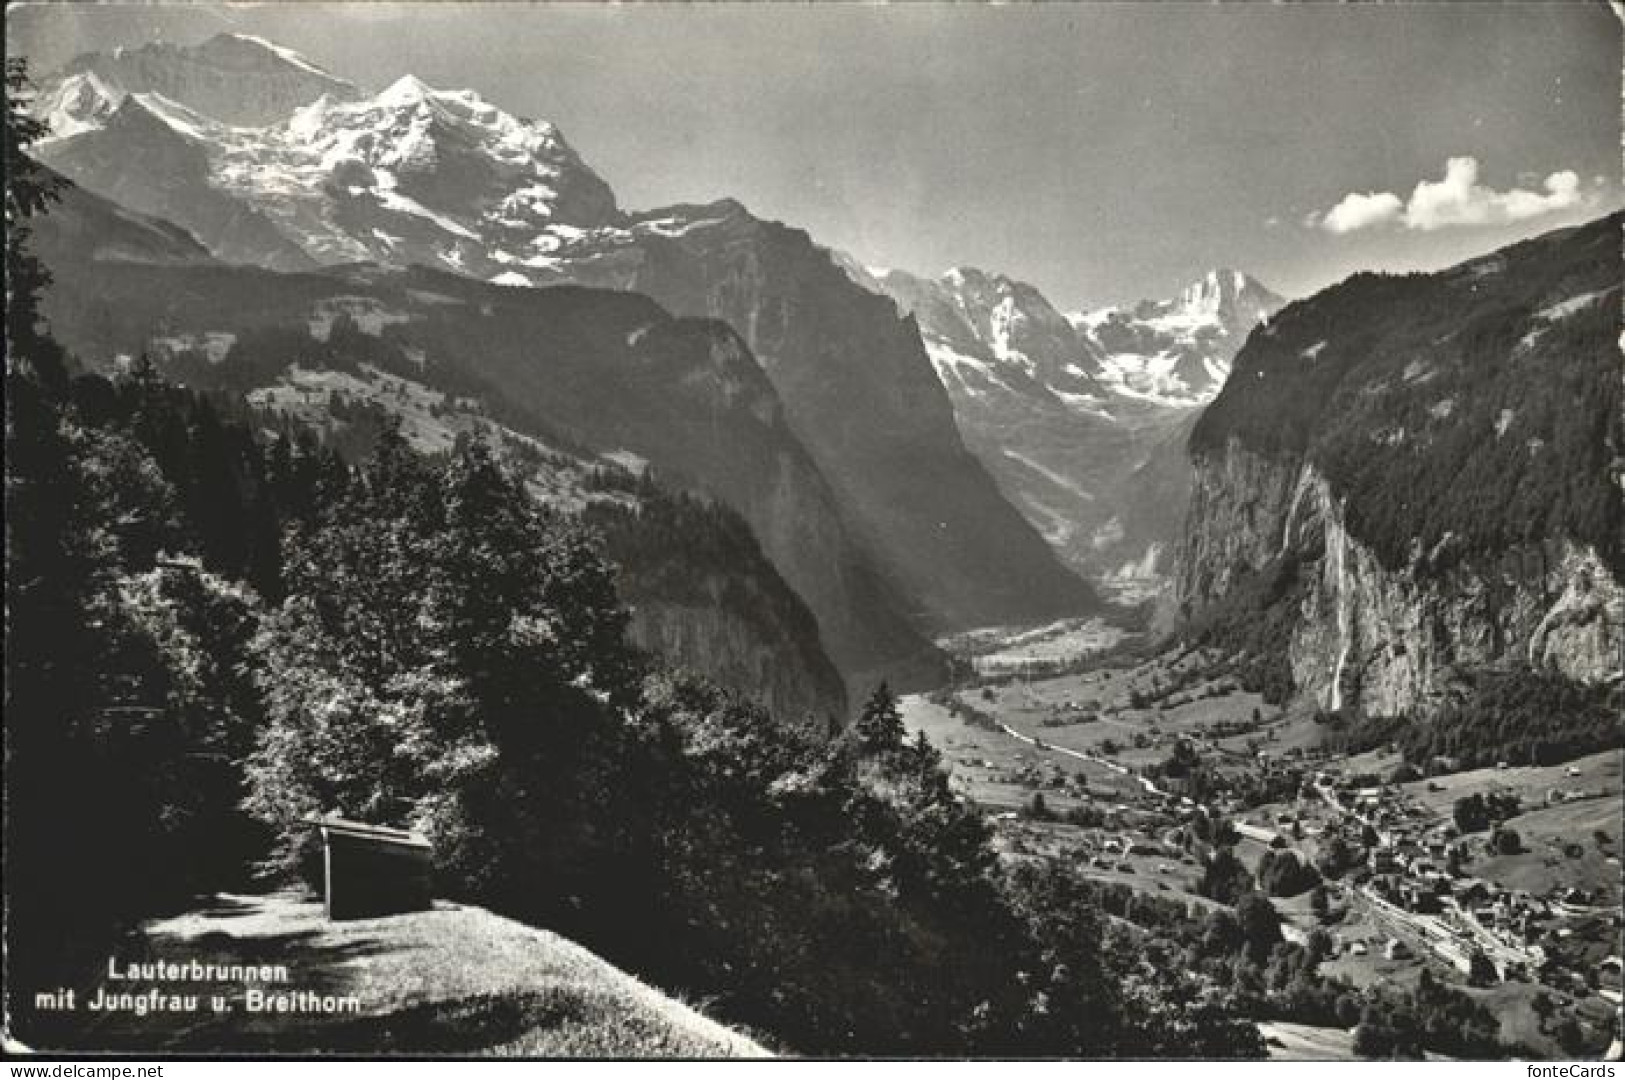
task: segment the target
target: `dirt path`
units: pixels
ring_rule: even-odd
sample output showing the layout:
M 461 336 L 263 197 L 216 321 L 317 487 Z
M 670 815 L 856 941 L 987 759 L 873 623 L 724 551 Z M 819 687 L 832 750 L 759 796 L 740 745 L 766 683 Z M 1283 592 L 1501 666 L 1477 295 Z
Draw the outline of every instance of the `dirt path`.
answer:
M 54 1016 L 45 1039 L 23 1040 L 36 1048 L 194 1052 L 383 1053 L 643 1058 L 769 1056 L 763 1046 L 613 966 L 574 942 L 476 908 L 442 903 L 430 911 L 363 920 L 328 922 L 319 903 L 298 895 L 283 893 L 261 896 L 218 895 L 210 906 L 147 924 L 109 959 L 109 970 L 81 991 L 75 1012 Z M 114 1011 L 92 1008 L 94 1002 L 124 1001 L 129 1005 Z M 211 968 L 235 977 L 201 976 Z

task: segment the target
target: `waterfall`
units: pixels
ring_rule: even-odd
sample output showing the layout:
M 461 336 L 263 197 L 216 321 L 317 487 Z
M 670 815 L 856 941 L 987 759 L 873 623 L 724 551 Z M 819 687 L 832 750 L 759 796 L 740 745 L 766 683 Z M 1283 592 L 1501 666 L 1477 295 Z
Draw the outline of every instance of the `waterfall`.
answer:
M 1341 501 L 1327 523 L 1328 554 L 1335 578 L 1338 637 L 1338 650 L 1333 672 L 1330 700 L 1330 708 L 1335 711 L 1343 707 L 1341 682 L 1351 644 L 1352 630 L 1352 592 L 1347 577 L 1346 561 L 1348 540 L 1342 517 L 1343 505 Z

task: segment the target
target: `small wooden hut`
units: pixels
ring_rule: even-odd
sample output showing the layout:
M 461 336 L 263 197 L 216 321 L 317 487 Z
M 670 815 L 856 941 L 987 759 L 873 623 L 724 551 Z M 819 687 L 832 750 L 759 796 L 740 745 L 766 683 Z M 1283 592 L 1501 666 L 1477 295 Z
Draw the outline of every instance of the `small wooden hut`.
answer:
M 432 844 L 419 833 L 325 816 L 311 821 L 319 830 L 323 845 L 324 898 L 327 917 L 334 920 L 363 918 L 429 909 L 432 905 L 431 878 Z

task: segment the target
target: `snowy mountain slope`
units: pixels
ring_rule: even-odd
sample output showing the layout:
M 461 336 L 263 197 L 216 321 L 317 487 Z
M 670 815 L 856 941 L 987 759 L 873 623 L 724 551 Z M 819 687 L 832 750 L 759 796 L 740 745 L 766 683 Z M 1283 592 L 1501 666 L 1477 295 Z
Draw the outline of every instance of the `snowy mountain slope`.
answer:
M 1223 385 L 1232 362 L 1251 329 L 1279 309 L 1285 301 L 1252 278 L 1236 270 L 1213 269 L 1181 291 L 1179 297 L 1162 301 L 1146 300 L 1128 308 L 1107 308 L 1068 316 L 1069 321 L 1101 355 L 1102 379 L 1119 394 L 1175 406 L 1192 406 L 1210 401 Z
M 41 103 L 57 137 L 73 134 L 94 123 L 96 112 L 121 103 L 124 94 L 156 93 L 183 106 L 205 111 L 224 123 L 256 127 L 280 121 L 296 108 L 325 94 L 338 101 L 359 97 L 356 86 L 325 71 L 292 51 L 256 37 L 224 32 L 194 47 L 155 42 L 138 48 L 120 48 L 109 53 L 87 53 L 72 60 L 42 90 Z
M 551 263 L 548 253 L 584 231 L 620 221 L 613 194 L 549 124 L 518 119 L 466 91 L 436 91 L 408 75 L 372 98 L 361 98 L 350 84 L 304 75 L 297 57 L 281 49 L 266 62 L 291 70 L 282 99 L 291 103 L 276 120 L 254 126 L 232 122 L 242 110 L 186 96 L 179 76 L 160 78 L 158 61 L 149 57 L 133 87 L 121 66 L 92 57 L 78 60 L 87 67 L 47 81 L 34 109 L 52 125 L 54 136 L 38 148 L 41 157 L 90 190 L 178 220 L 229 261 L 268 264 L 266 252 L 280 244 L 301 250 L 308 266 L 368 260 L 439 265 L 486 278 Z M 234 216 L 269 221 L 281 240 L 246 248 L 235 242 L 223 220 Z M 176 178 L 188 198 L 236 207 L 236 214 L 189 212 L 184 200 L 132 195 L 133 188 L 173 186 Z
M 214 184 L 207 145 L 175 128 L 171 120 L 185 113 L 185 108 L 153 93 L 119 95 L 116 105 L 99 103 L 80 115 L 85 118 L 75 134 L 41 144 L 37 149 L 41 159 L 85 190 L 137 212 L 165 219 L 189 231 L 216 257 L 225 261 L 259 265 L 281 270 L 300 270 L 316 265 L 315 260 L 285 234 L 273 220 Z
M 1045 399 L 1064 409 L 1097 414 L 1107 406 L 1107 393 L 1099 380 L 1101 355 L 1032 285 L 963 266 L 931 281 L 894 269 L 874 279 L 878 287 L 919 320 L 924 341 L 944 386 L 967 397 L 1008 396 Z

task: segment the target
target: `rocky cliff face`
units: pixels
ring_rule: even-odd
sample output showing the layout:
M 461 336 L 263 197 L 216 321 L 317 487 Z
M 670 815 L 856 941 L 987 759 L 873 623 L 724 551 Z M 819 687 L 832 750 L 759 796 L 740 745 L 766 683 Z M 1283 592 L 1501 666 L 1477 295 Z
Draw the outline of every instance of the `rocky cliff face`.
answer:
M 1287 656 L 1297 690 L 1324 709 L 1355 707 L 1375 716 L 1424 712 L 1446 699 L 1460 672 L 1485 668 L 1527 668 L 1593 684 L 1618 676 L 1625 639 L 1625 587 L 1593 548 L 1564 539 L 1521 545 L 1487 558 L 1458 558 L 1449 543 L 1426 552 L 1418 548 L 1406 566 L 1390 568 L 1348 528 L 1346 501 L 1312 463 L 1270 460 L 1233 443 L 1222 452 L 1197 458 L 1191 515 L 1183 555 L 1180 595 L 1195 609 L 1225 596 L 1243 572 L 1259 572 L 1283 559 L 1295 560 L 1302 590 L 1289 600 L 1297 610 Z
M 205 248 L 188 232 L 162 219 L 145 216 L 91 194 L 70 183 L 62 182 L 58 190 L 59 200 L 52 213 L 35 216 L 28 224 L 28 245 L 47 266 L 69 267 L 88 262 L 111 261 L 162 264 L 206 264 L 213 261 Z
M 1589 684 L 1618 678 L 1625 642 L 1618 470 L 1622 447 L 1617 347 L 1620 219 L 1616 217 L 1529 242 L 1437 275 L 1355 280 L 1287 309 L 1238 356 L 1238 373 L 1192 434 L 1194 488 L 1182 555 L 1178 595 L 1188 614 L 1223 602 L 1261 574 L 1291 584 L 1265 597 L 1265 606 L 1288 609 L 1289 639 L 1281 643 L 1297 689 L 1326 709 L 1353 707 L 1375 715 L 1424 714 L 1448 695 L 1457 675 L 1477 669 L 1542 671 Z
M 783 400 L 789 422 L 833 485 L 859 533 L 867 539 L 886 579 L 900 591 L 923 626 L 941 631 L 1076 613 L 1095 603 L 1088 585 L 1064 569 L 1033 528 L 1006 502 L 982 465 L 962 443 L 948 396 L 933 372 L 914 319 L 900 315 L 890 301 L 859 287 L 801 230 L 758 220 L 731 202 L 684 212 L 707 223 L 702 227 L 640 233 L 641 258 L 624 282 L 679 312 L 718 317 L 741 332 Z
M 846 715 L 846 686 L 823 646 L 819 622 L 763 551 L 746 521 L 728 506 L 684 494 L 702 484 L 673 468 L 670 482 L 656 477 L 636 448 L 654 449 L 634 433 L 650 426 L 647 412 L 616 428 L 603 410 L 586 407 L 590 391 L 622 389 L 634 410 L 688 404 L 709 439 L 750 428 L 758 441 L 732 476 L 731 494 L 765 491 L 756 504 L 765 513 L 799 513 L 822 559 L 850 548 L 827 506 L 798 504 L 788 492 L 817 483 L 793 448 L 763 449 L 783 423 L 781 409 L 741 342 L 725 327 L 672 319 L 643 298 L 562 289 L 528 326 L 549 325 L 571 339 L 567 351 L 580 366 L 546 365 L 534 377 L 567 402 L 555 416 L 583 415 L 566 440 L 547 421 L 545 408 L 482 398 L 478 375 L 447 342 L 473 338 L 446 309 L 463 310 L 489 339 L 502 336 L 503 313 L 479 297 L 505 297 L 503 290 L 446 277 L 457 292 L 431 291 L 432 278 L 391 274 L 351 276 L 285 275 L 219 265 L 189 235 L 69 185 L 52 213 L 35 219 L 31 245 L 57 278 L 45 304 L 55 333 L 87 364 L 102 369 L 143 350 L 173 376 L 199 389 L 243 394 L 250 405 L 312 430 L 343 452 L 364 451 L 378 422 L 395 421 L 409 444 L 422 453 L 443 453 L 458 437 L 478 434 L 523 479 L 532 497 L 560 513 L 582 517 L 603 535 L 632 618 L 632 641 L 769 707 L 780 723 L 825 725 Z M 612 326 L 604 337 L 570 334 L 576 320 Z M 935 654 L 926 641 L 909 637 L 926 673 Z M 698 448 L 671 454 L 672 460 L 703 466 Z M 896 654 L 877 641 L 865 664 Z M 436 332 L 429 312 L 452 318 L 451 328 Z M 817 564 L 798 567 L 811 576 L 824 572 Z M 426 336 L 417 339 L 405 326 L 415 322 Z

